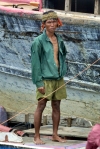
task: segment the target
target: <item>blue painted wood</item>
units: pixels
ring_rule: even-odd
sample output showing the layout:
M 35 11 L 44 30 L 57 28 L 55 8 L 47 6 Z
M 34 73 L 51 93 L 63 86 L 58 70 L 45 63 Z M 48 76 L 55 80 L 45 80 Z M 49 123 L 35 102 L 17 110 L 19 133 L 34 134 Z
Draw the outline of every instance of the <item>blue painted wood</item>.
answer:
M 1 42 L 0 43 L 0 64 L 5 64 L 8 66 L 16 67 L 19 71 L 22 69 L 26 69 L 30 71 L 31 71 L 30 58 L 30 49 L 32 42 L 36 36 L 40 35 L 40 26 L 41 22 L 38 20 L 34 20 L 27 18 L 14 16 L 4 15 L 0 15 L 0 23 L 1 21 L 0 28 L 1 32 L 0 37 Z M 67 50 L 66 61 L 67 59 L 68 70 L 66 74 L 66 76 L 70 78 L 74 76 L 87 67 L 87 65 L 92 63 L 100 57 L 100 25 L 96 24 L 98 25 L 95 28 L 95 24 L 83 25 L 85 24 L 71 24 L 63 23 L 63 27 L 57 30 L 58 34 L 61 34 L 65 42 L 65 43 Z M 100 76 L 99 78 L 100 72 L 100 61 L 98 61 L 98 62 L 87 71 L 85 71 L 81 76 L 80 74 L 76 79 L 99 84 L 100 84 Z M 6 68 L 5 72 L 8 71 L 9 68 Z

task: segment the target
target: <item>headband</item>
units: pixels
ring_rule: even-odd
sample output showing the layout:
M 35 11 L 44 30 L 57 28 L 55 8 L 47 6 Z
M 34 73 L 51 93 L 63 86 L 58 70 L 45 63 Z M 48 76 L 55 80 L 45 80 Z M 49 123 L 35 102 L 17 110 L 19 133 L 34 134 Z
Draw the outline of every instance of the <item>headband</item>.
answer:
M 46 21 L 50 19 L 57 19 L 58 17 L 56 12 L 50 12 L 46 14 L 43 14 L 42 18 L 42 22 Z

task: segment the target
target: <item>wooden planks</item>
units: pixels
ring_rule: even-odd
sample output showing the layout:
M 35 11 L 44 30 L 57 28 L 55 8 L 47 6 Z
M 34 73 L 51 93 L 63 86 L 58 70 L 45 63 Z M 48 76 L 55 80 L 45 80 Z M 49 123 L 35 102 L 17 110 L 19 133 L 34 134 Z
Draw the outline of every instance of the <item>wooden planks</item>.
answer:
M 73 140 L 67 139 L 67 142 L 63 143 L 59 143 L 59 142 L 52 141 L 52 137 L 48 136 L 43 136 L 42 134 L 41 138 L 45 143 L 46 144 L 41 146 L 44 147 L 42 146 L 47 147 L 53 147 L 53 149 L 65 149 L 66 146 L 66 149 L 67 149 L 68 146 L 70 149 L 74 148 L 72 149 L 78 149 L 82 147 L 84 147 L 84 149 L 85 149 L 86 141 L 80 140 L 74 140 L 76 139 Z M 32 145 L 30 146 L 34 145 L 33 141 L 33 137 L 23 137 L 23 142 L 24 140 L 25 145 Z
M 0 6 L 13 6 L 15 4 L 13 3 L 1 2 L 0 1 Z
M 59 126 L 58 133 L 59 135 L 65 137 L 63 136 L 76 137 L 83 138 L 87 138 L 88 135 L 91 129 L 91 128 L 76 127 L 67 127 Z M 52 125 L 45 125 L 47 126 L 42 126 L 40 129 L 40 134 L 43 135 L 52 135 L 52 129 L 53 131 Z M 23 130 L 26 132 L 31 135 L 33 134 L 34 135 L 35 133 L 35 129 L 33 128 L 34 129 Z

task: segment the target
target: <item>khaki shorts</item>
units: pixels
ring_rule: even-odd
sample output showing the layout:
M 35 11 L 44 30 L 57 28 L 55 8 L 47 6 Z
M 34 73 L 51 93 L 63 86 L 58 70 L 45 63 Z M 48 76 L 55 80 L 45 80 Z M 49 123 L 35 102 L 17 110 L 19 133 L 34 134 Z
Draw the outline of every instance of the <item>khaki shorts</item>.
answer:
M 66 85 L 63 84 L 65 84 L 65 83 L 63 79 L 63 78 L 59 80 L 44 80 L 45 90 L 45 94 L 41 94 L 37 89 L 36 94 L 36 99 L 39 100 L 41 98 L 45 98 L 49 100 L 57 100 L 66 99 L 67 98 L 66 89 Z M 60 89 L 57 88 L 62 87 Z M 57 91 L 54 90 L 59 89 Z M 63 87 L 60 86 L 64 85 Z

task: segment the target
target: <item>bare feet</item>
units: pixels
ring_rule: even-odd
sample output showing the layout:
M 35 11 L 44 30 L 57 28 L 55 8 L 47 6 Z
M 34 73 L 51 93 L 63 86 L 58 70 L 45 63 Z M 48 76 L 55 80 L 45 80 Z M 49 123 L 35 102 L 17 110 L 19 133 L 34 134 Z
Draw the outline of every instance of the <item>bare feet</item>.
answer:
M 34 143 L 37 145 L 41 145 L 46 144 L 39 138 L 34 138 Z
M 57 135 L 55 137 L 53 134 L 52 139 L 52 141 L 57 141 L 63 143 L 67 142 L 67 140 L 63 139 Z

